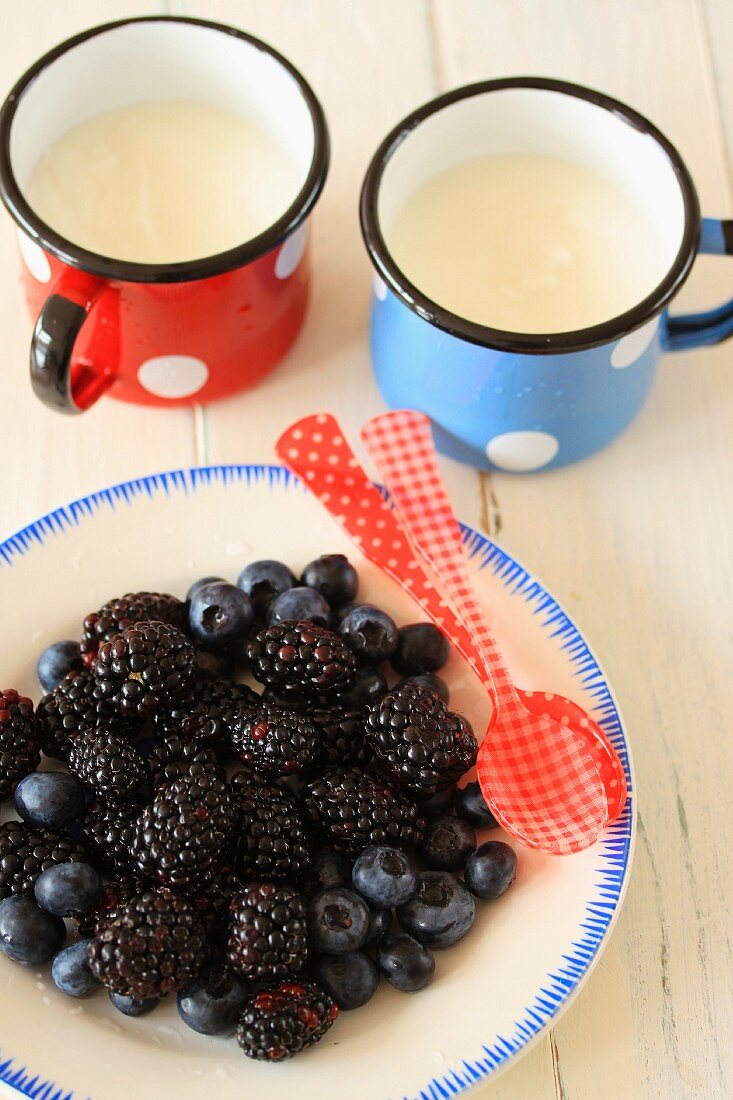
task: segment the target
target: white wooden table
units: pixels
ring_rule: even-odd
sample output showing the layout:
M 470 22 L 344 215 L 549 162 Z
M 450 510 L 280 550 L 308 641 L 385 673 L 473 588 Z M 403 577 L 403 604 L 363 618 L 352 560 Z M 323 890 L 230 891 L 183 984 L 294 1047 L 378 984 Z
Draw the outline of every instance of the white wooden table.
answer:
M 572 1009 L 526 1059 L 482 1094 L 502 1100 L 624 1100 L 733 1097 L 733 860 L 733 638 L 731 601 L 733 554 L 733 344 L 677 356 L 665 362 L 644 415 L 615 447 L 575 468 L 533 477 L 491 476 L 444 463 L 458 513 L 499 540 L 538 574 L 573 613 L 599 653 L 619 695 L 635 750 L 640 811 L 637 856 L 625 907 L 606 953 Z M 286 363 L 254 392 L 206 410 L 149 412 L 105 401 L 74 421 L 50 414 L 32 396 L 26 375 L 29 327 L 16 274 L 14 233 L 8 217 L 0 222 L 0 321 L 3 379 L 0 480 L 0 523 L 8 532 L 60 502 L 133 475 L 195 463 L 268 460 L 278 431 L 297 414 L 328 406 L 352 429 L 382 406 L 370 373 L 366 336 L 370 271 L 360 243 L 356 207 L 361 177 L 378 139 L 407 111 L 443 89 L 481 78 L 534 72 L 591 84 L 630 103 L 652 118 L 677 144 L 693 172 L 707 214 L 731 215 L 730 155 L 733 144 L 733 1 L 729 0 L 165 0 L 0 0 L 0 85 L 3 92 L 25 67 L 55 42 L 89 25 L 127 15 L 166 12 L 205 16 L 238 25 L 272 42 L 301 68 L 323 100 L 333 139 L 333 167 L 315 219 L 315 297 L 304 335 Z M 698 309 L 731 295 L 733 267 L 728 260 L 700 261 L 683 295 L 683 305 Z

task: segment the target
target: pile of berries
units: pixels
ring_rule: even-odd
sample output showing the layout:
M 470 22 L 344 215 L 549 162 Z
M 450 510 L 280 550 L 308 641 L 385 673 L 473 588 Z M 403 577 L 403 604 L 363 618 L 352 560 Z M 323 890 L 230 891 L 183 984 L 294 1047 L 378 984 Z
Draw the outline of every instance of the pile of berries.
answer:
M 437 675 L 449 657 L 449 644 L 437 628 L 424 622 L 399 628 L 386 612 L 357 600 L 358 574 L 342 554 L 311 561 L 299 580 L 282 562 L 257 561 L 244 568 L 235 586 L 213 576 L 195 582 L 184 601 L 165 594 L 141 592 L 114 598 L 83 620 L 80 642 L 64 641 L 47 648 L 37 666 L 44 695 L 37 706 L 14 690 L 0 691 L 0 799 L 12 799 L 18 816 L 0 824 L 0 950 L 11 960 L 34 968 L 49 961 L 57 988 L 75 998 L 103 989 L 120 1013 L 141 1017 L 172 993 L 185 1024 L 205 1035 L 233 1035 L 248 1057 L 277 1062 L 319 1042 L 341 1010 L 357 1009 L 373 997 L 381 978 L 407 993 L 425 988 L 434 978 L 436 949 L 448 948 L 471 931 L 476 901 L 499 897 L 515 878 L 516 854 L 503 841 L 478 842 L 476 832 L 496 825 L 475 781 L 458 786 L 475 763 L 477 743 L 467 720 L 449 709 L 449 686 Z M 61 763 L 39 771 L 43 756 Z

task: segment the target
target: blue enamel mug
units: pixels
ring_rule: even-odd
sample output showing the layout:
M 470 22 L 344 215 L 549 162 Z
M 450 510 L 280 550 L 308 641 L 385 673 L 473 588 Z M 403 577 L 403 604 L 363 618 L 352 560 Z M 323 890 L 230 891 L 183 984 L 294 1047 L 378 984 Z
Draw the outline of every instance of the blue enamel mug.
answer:
M 362 233 L 375 270 L 371 330 L 372 359 L 377 382 L 388 406 L 420 409 L 432 419 L 437 446 L 446 454 L 481 469 L 523 472 L 561 467 L 589 456 L 614 440 L 639 413 L 649 392 L 661 353 L 716 343 L 733 334 L 733 300 L 709 312 L 671 316 L 667 307 L 686 279 L 698 253 L 733 254 L 733 222 L 701 218 L 693 181 L 677 150 L 645 117 L 610 97 L 581 86 L 544 78 L 522 77 L 481 82 L 446 93 L 413 112 L 390 132 L 373 156 L 362 187 L 360 210 Z M 666 274 L 653 291 L 626 312 L 591 327 L 547 334 L 503 331 L 472 322 L 442 307 L 409 281 L 395 262 L 388 245 L 390 225 L 414 193 L 438 173 L 476 157 L 516 152 L 548 154 L 582 163 L 621 187 L 653 224 L 664 249 Z M 629 264 L 635 262 L 630 241 Z

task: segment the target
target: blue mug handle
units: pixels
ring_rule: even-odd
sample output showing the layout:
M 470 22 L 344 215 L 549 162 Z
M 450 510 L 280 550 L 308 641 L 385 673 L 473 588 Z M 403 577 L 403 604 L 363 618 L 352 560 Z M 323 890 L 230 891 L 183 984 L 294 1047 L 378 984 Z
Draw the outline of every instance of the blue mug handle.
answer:
M 663 339 L 664 350 L 679 351 L 718 343 L 733 335 L 733 298 L 726 303 L 712 310 L 676 316 L 668 316 Z M 698 254 L 733 255 L 733 220 L 703 218 Z

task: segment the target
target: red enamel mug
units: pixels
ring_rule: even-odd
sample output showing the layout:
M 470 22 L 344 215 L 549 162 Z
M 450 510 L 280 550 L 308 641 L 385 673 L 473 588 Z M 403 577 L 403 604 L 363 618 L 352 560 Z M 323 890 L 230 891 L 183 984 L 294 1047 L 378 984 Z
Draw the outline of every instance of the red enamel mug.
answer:
M 62 43 L 35 63 L 16 84 L 0 112 L 0 195 L 17 224 L 26 296 L 36 322 L 30 354 L 31 380 L 36 394 L 50 407 L 69 414 L 86 410 L 104 393 L 119 400 L 147 406 L 175 406 L 212 402 L 252 386 L 284 357 L 303 325 L 309 293 L 308 218 L 323 188 L 329 161 L 329 139 L 323 111 L 310 86 L 289 62 L 262 41 L 228 26 L 175 16 L 124 20 L 93 28 Z M 298 173 L 290 204 L 264 232 L 219 254 L 173 264 L 135 263 L 95 254 L 64 238 L 39 218 L 23 194 L 39 157 L 64 132 L 95 114 L 137 102 L 191 98 L 234 111 L 253 119 L 288 152 Z

